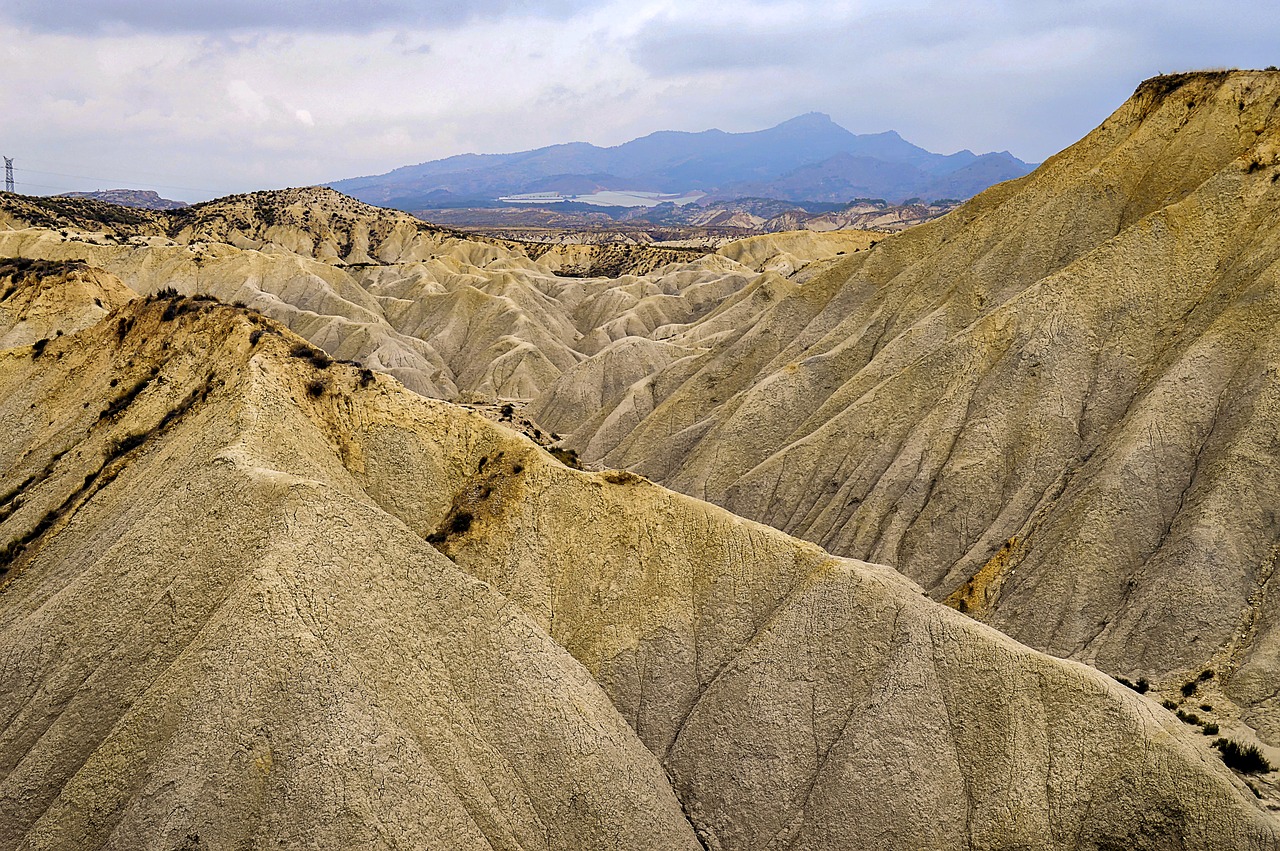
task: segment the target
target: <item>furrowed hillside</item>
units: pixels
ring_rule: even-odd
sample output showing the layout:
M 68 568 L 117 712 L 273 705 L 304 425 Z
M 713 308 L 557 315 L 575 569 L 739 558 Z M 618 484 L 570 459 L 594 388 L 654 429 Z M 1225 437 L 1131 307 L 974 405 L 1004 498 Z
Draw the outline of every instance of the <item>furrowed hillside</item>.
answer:
M 415 395 L 388 376 L 333 361 L 276 323 L 248 310 L 169 292 L 138 298 L 101 271 L 47 265 L 7 275 L 0 336 L 18 341 L 38 329 L 55 335 L 0 350 L 0 537 L 4 544 L 0 599 L 0 848 L 352 847 L 479 848 L 1001 848 L 1047 844 L 1083 848 L 1276 849 L 1271 786 L 1230 771 L 1204 738 L 1158 705 L 1086 666 L 1041 655 L 940 604 L 893 570 L 843 558 L 621 471 L 586 473 L 564 467 L 534 443 L 461 407 Z
M 1188 709 L 1213 704 L 1215 721 L 1242 718 L 1272 744 L 1280 744 L 1278 589 L 1273 573 L 1280 516 L 1279 353 L 1273 331 L 1280 317 L 1280 73 L 1214 72 L 1151 79 L 1095 131 L 1024 178 L 996 186 L 939 220 L 891 237 L 801 281 L 712 343 L 696 323 L 664 342 L 706 338 L 709 351 L 637 374 L 597 356 L 561 378 L 529 408 L 535 421 L 560 432 L 587 461 L 630 469 L 846 555 L 891 564 L 946 602 L 1031 645 L 1133 679 L 1146 678 Z
M 755 271 L 689 250 L 624 245 L 556 246 L 474 238 L 424 223 L 405 214 L 370 207 L 325 189 L 301 189 L 236 196 L 170 212 L 135 210 L 83 199 L 0 196 L 0 256 L 88 262 L 113 273 L 138 292 L 153 293 L 171 287 L 185 294 L 211 293 L 228 302 L 241 302 L 285 324 L 337 358 L 359 359 L 394 375 L 421 394 L 450 399 L 527 399 L 616 336 L 698 318 L 757 278 Z M 675 262 L 681 274 L 665 277 L 660 272 Z

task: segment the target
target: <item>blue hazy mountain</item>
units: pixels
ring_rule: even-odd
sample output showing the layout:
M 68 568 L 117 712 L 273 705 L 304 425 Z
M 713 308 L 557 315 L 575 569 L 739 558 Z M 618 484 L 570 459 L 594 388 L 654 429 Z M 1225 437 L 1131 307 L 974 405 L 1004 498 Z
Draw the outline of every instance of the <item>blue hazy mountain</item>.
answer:
M 386 174 L 346 179 L 328 185 L 366 202 L 410 210 L 468 202 L 482 202 L 512 194 L 551 192 L 582 195 L 603 189 L 670 193 L 700 191 L 724 198 L 752 195 L 796 201 L 845 202 L 857 197 L 877 197 L 896 203 L 908 198 L 967 198 L 994 183 L 1027 174 L 1033 167 L 1006 152 L 979 154 L 966 150 L 950 155 L 935 154 L 909 142 L 893 131 L 871 134 L 853 134 L 821 113 L 808 113 L 765 130 L 744 133 L 659 131 L 608 149 L 578 141 L 518 153 L 483 155 L 469 154 L 398 168 Z

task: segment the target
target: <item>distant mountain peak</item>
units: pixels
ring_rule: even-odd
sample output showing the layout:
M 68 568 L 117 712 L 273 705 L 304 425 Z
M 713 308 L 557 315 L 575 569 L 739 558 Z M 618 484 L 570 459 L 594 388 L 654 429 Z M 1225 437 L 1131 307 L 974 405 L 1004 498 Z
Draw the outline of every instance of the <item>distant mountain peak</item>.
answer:
M 781 123 L 777 127 L 792 126 L 827 126 L 834 125 L 838 126 L 831 116 L 825 113 L 816 111 L 812 111 L 797 116 Z
M 607 149 L 584 143 L 554 145 L 530 151 L 488 156 L 463 155 L 399 169 L 384 175 L 338 181 L 329 185 L 366 202 L 412 211 L 438 206 L 489 206 L 506 196 L 556 191 L 593 204 L 590 192 L 575 192 L 565 187 L 586 185 L 586 178 L 601 191 L 612 190 L 663 194 L 706 193 L 721 199 L 758 195 L 782 200 L 845 203 L 857 197 L 881 197 L 895 202 L 909 197 L 966 198 L 995 182 L 1023 175 L 1031 168 L 1015 160 L 963 173 L 953 180 L 950 175 L 982 157 L 971 154 L 946 156 L 915 146 L 894 130 L 858 135 L 836 123 L 829 114 L 812 110 L 764 130 L 735 133 L 712 130 L 700 132 L 658 131 Z

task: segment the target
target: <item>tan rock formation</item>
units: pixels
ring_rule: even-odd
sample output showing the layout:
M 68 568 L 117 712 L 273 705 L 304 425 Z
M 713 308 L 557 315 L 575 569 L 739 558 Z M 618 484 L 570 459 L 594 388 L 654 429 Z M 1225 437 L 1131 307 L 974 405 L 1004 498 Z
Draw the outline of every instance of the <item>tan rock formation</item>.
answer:
M 624 245 L 561 246 L 520 244 L 461 236 L 398 213 L 363 205 L 330 190 L 300 189 L 232 197 L 168 213 L 120 208 L 81 199 L 3 199 L 0 256 L 86 262 L 110 272 L 141 294 L 172 287 L 184 294 L 210 293 L 228 302 L 241 302 L 281 322 L 338 358 L 358 360 L 390 373 L 421 394 L 442 398 L 531 399 L 583 359 L 623 336 L 652 336 L 658 328 L 698 320 L 755 277 L 740 264 L 697 252 Z
M 530 407 L 592 462 L 625 467 L 846 554 L 892 564 L 930 591 L 1033 646 L 1135 678 L 1148 676 L 1176 700 L 1178 685 L 1209 669 L 1227 701 L 1214 721 L 1236 722 L 1233 700 L 1266 741 L 1280 745 L 1280 719 L 1272 687 L 1279 677 L 1273 568 L 1280 501 L 1275 440 L 1277 353 L 1267 330 L 1276 324 L 1280 160 L 1280 73 L 1222 72 L 1150 80 L 1098 129 L 1026 178 L 997 186 L 952 213 L 794 281 L 800 284 L 726 335 L 718 328 L 708 351 L 612 391 L 600 410 L 559 426 L 560 395 L 586 393 L 559 383 Z
M 517 434 L 451 404 L 421 398 L 387 377 L 329 360 L 278 326 L 250 312 L 206 301 L 167 296 L 133 300 L 95 323 L 53 339 L 37 357 L 27 346 L 0 351 L 0 525 L 5 573 L 0 581 L 0 848 L 349 847 L 698 848 L 721 848 L 1277 848 L 1276 823 L 1200 737 L 1157 705 L 1085 666 L 1043 656 L 931 600 L 893 570 L 841 558 L 624 472 L 574 472 Z M 44 285 L 25 277 L 12 297 L 30 303 Z

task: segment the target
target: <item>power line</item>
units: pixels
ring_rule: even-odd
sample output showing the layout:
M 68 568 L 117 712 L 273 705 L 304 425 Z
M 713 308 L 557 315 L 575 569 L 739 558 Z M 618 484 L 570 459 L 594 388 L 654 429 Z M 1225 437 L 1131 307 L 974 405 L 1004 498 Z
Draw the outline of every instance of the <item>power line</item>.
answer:
M 111 177 L 81 175 L 56 172 L 51 172 L 24 168 L 18 170 L 24 173 L 89 180 L 102 181 L 110 183 L 123 184 L 135 187 L 154 187 L 196 192 L 217 194 L 216 190 L 195 187 L 171 185 L 148 182 L 134 181 Z
M 84 163 L 76 162 L 66 162 L 40 159 L 34 160 L 24 157 L 24 162 L 35 168 L 57 168 L 80 169 Z M 170 173 L 160 173 L 137 170 L 130 168 L 129 172 L 137 177 L 166 180 L 171 179 L 185 179 L 185 175 Z

